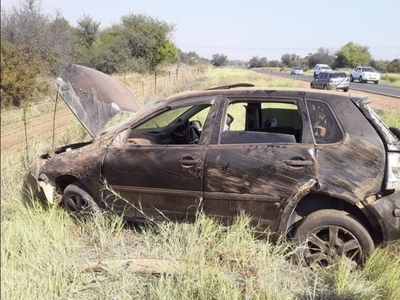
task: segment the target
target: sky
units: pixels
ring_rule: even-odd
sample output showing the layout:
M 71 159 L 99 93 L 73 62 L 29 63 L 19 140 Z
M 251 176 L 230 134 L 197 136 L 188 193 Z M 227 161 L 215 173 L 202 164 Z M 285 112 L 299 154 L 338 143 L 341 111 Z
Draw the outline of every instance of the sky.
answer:
M 199 55 L 209 58 L 216 53 L 226 54 L 231 59 L 249 60 L 253 56 L 265 57 L 269 60 L 280 60 L 283 53 L 295 53 L 301 56 L 316 52 L 319 47 L 325 47 L 335 51 L 350 41 L 370 47 L 370 51 L 375 59 L 389 59 L 400 58 L 400 0 L 335 0 L 331 1 L 313 0 L 246 0 L 199 0 L 195 1 L 173 0 L 164 1 L 150 0 L 124 0 L 42 0 L 41 4 L 44 12 L 54 14 L 58 10 L 74 27 L 79 17 L 85 14 L 100 22 L 103 29 L 113 24 L 120 23 L 120 18 L 131 13 L 143 13 L 177 25 L 172 38 L 176 45 L 185 52 L 196 51 Z M 18 0 L 1 0 L 1 6 L 6 9 L 18 4 Z

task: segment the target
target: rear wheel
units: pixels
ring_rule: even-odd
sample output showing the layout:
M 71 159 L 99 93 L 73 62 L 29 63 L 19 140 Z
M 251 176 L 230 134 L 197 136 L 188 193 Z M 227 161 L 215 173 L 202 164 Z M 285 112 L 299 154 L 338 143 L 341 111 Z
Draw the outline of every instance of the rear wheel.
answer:
M 76 181 L 66 187 L 63 193 L 62 202 L 66 210 L 72 215 L 78 218 L 82 218 L 94 216 L 101 214 L 100 209 L 93 199 L 86 187 L 79 181 Z
M 345 88 L 344 91 L 344 92 L 348 92 L 349 90 L 349 88 Z
M 310 85 L 311 90 L 312 89 L 314 89 L 315 88 L 312 82 Z
M 306 217 L 304 221 L 299 225 L 295 234 L 295 237 L 300 243 L 307 243 L 303 253 L 303 258 L 305 263 L 310 266 L 328 266 L 335 262 L 337 259 L 342 257 L 347 258 L 356 264 L 360 264 L 368 253 L 374 250 L 374 243 L 369 233 L 363 225 L 355 218 L 346 212 L 336 210 L 324 209 L 313 213 Z

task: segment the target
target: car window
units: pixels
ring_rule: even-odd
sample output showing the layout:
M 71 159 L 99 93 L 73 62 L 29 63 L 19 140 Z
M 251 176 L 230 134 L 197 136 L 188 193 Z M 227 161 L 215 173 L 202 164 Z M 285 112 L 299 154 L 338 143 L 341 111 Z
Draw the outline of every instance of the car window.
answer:
M 295 143 L 301 141 L 301 137 L 302 123 L 297 104 L 291 103 L 269 102 L 236 102 L 229 105 L 227 112 L 226 122 L 220 136 L 220 144 L 268 143 Z
M 371 67 L 367 67 L 363 68 L 363 71 L 366 72 L 376 72 L 375 69 L 374 69 Z
M 169 110 L 149 120 L 137 127 L 139 129 L 145 129 L 162 128 L 167 126 L 170 124 L 180 116 L 194 106 L 186 106 L 184 107 L 177 108 L 175 109 Z
M 339 72 L 341 73 L 331 73 L 330 77 L 333 78 L 346 78 L 347 76 L 347 74 L 343 72 Z
M 211 107 L 208 107 L 199 112 L 188 120 L 191 122 L 192 121 L 200 121 L 200 122 L 202 126 L 200 127 L 203 127 L 207 118 L 209 111 Z M 203 128 L 199 128 L 200 130 Z
M 332 112 L 329 108 L 327 104 L 317 101 L 312 101 L 308 100 L 307 105 L 309 112 L 314 137 L 317 144 L 329 144 L 339 142 L 343 137 L 342 133 L 338 124 Z

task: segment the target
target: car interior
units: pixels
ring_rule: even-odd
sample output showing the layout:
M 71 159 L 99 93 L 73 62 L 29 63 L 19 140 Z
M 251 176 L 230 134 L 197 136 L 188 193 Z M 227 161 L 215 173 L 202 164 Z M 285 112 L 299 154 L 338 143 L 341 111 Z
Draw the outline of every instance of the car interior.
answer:
M 257 143 L 300 143 L 302 126 L 300 115 L 296 104 L 290 103 L 268 103 L 245 101 L 241 101 L 230 104 L 220 135 L 220 144 Z M 166 111 L 148 120 L 130 131 L 127 141 L 129 143 L 145 145 L 151 145 L 160 144 L 164 145 L 173 144 L 196 144 L 200 139 L 203 126 L 209 112 L 210 104 L 203 104 L 171 109 Z

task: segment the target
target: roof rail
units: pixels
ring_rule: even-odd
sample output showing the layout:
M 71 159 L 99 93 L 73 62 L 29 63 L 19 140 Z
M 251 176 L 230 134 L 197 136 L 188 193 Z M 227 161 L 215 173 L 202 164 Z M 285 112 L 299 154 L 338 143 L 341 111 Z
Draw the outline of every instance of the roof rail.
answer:
M 228 85 L 215 87 L 207 89 L 204 90 L 213 90 L 224 89 L 228 89 L 240 87 L 252 87 L 256 86 L 254 84 L 246 83 L 236 83 L 238 84 L 234 84 Z

